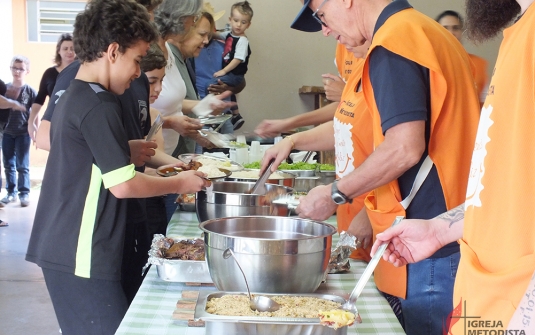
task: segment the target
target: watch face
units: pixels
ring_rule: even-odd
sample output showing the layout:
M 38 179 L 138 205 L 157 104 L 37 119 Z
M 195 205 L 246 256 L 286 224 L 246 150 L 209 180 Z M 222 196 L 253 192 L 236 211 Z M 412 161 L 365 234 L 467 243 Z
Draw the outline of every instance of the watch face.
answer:
M 346 203 L 346 201 L 345 197 L 338 193 L 333 193 L 331 197 L 333 201 L 337 204 L 342 204 Z

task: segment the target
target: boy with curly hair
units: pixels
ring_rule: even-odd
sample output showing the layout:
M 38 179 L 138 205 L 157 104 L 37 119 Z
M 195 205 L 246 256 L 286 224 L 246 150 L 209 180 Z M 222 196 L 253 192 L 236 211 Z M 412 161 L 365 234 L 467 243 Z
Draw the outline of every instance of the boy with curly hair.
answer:
M 139 198 L 174 193 L 189 193 L 198 191 L 205 186 L 204 173 L 188 171 L 171 178 L 159 178 L 136 172 L 130 161 L 128 138 L 123 125 L 122 110 L 116 95 L 121 95 L 140 74 L 140 62 L 157 35 L 146 9 L 135 2 L 127 0 L 92 0 L 77 17 L 74 26 L 74 46 L 81 65 L 76 77 L 57 103 L 52 119 L 50 153 L 28 248 L 26 259 L 40 266 L 63 334 L 114 334 L 129 306 L 121 285 L 121 266 L 126 220 L 126 198 Z

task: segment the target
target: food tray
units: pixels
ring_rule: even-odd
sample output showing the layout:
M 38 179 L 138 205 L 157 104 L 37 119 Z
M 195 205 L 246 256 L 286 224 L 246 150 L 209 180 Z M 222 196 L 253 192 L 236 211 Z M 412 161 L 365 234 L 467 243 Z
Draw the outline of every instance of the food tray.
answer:
M 203 117 L 199 117 L 198 119 L 201 124 L 206 125 L 219 124 L 223 123 L 232 117 L 232 114 L 222 114 L 220 115 L 210 115 Z
M 221 169 L 225 169 L 231 171 L 240 171 L 244 169 L 242 165 L 234 161 L 227 159 L 224 158 L 207 155 L 199 154 L 188 153 L 186 154 L 182 154 L 178 156 L 178 159 L 187 164 L 192 160 L 198 160 L 199 158 L 203 158 L 210 159 L 224 163 L 230 162 L 230 166 L 221 166 Z
M 166 259 L 163 265 L 157 265 L 157 272 L 160 279 L 170 282 L 195 283 L 213 283 L 212 279 L 209 273 L 208 266 L 206 261 L 180 260 L 174 259 L 170 260 Z
M 157 174 L 163 177 L 168 177 L 176 175 L 182 171 L 171 168 L 160 168 L 156 170 Z M 226 175 L 215 177 L 207 177 L 207 179 L 212 180 L 221 180 L 226 178 L 231 175 L 231 171 L 227 169 L 219 168 L 219 172 L 220 171 Z
M 200 319 L 206 322 L 206 334 L 215 335 L 259 334 L 266 335 L 275 334 L 298 335 L 346 335 L 348 326 L 335 329 L 321 325 L 319 318 L 293 318 L 271 317 L 235 316 L 224 316 L 211 314 L 206 312 L 206 304 L 208 300 L 230 294 L 241 294 L 234 292 L 216 292 L 200 291 L 195 311 L 195 319 Z M 330 300 L 343 304 L 346 301 L 340 296 L 324 294 L 261 294 L 267 296 L 306 296 Z
M 177 202 L 178 205 L 180 210 L 184 212 L 196 212 L 196 205 L 195 203 L 191 203 Z

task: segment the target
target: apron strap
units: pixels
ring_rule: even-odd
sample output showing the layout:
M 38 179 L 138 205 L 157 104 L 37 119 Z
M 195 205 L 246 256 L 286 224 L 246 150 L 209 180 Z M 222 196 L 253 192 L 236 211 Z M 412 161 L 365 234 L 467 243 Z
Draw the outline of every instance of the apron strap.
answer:
M 415 179 L 411 190 L 409 195 L 405 199 L 400 202 L 404 209 L 407 209 L 420 188 L 427 177 L 430 171 L 434 164 L 429 155 L 428 155 L 420 167 L 420 168 Z

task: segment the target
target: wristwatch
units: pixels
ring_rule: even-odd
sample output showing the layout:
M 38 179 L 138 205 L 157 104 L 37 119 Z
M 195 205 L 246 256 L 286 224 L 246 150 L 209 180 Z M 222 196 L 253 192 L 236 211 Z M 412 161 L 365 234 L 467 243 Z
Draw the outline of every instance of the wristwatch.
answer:
M 352 199 L 351 199 L 345 195 L 345 194 L 338 190 L 337 185 L 338 180 L 337 180 L 332 183 L 331 193 L 331 197 L 334 202 L 338 205 L 341 205 L 347 203 L 352 203 Z

